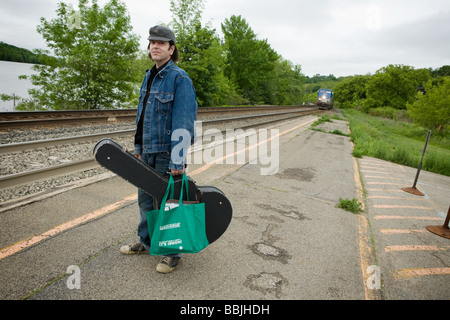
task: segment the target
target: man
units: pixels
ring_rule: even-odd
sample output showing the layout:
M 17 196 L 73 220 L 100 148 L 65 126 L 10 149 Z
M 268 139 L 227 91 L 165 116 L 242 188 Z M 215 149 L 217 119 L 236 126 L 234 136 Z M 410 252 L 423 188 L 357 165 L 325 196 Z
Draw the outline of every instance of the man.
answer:
M 196 94 L 191 80 L 185 71 L 174 65 L 178 58 L 175 34 L 169 29 L 162 26 L 155 26 L 149 29 L 149 58 L 156 63 L 151 70 L 147 70 L 140 92 L 136 121 L 135 148 L 134 153 L 136 157 L 150 165 L 163 175 L 182 175 L 185 169 L 183 161 L 186 156 L 184 151 L 181 158 L 179 154 L 172 156 L 172 151 L 177 144 L 181 143 L 176 136 L 172 142 L 172 132 L 181 129 L 185 132 L 189 132 L 191 139 L 187 145 L 193 144 L 194 128 L 197 112 Z M 140 213 L 140 221 L 138 227 L 138 234 L 140 241 L 132 245 L 123 246 L 119 251 L 124 254 L 137 254 L 148 251 L 150 247 L 150 239 L 147 225 L 146 212 L 154 210 L 154 198 L 139 189 L 138 194 L 138 201 Z M 173 271 L 182 255 L 166 255 L 157 266 L 156 271 L 166 273 Z

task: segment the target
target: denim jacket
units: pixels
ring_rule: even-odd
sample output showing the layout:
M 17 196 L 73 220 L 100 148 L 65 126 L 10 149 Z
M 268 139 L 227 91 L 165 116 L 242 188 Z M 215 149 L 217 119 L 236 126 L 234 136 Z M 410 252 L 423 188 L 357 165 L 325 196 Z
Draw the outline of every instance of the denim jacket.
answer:
M 142 144 L 135 144 L 134 154 L 152 153 L 159 152 L 171 152 L 175 149 L 179 152 L 180 143 L 185 147 L 184 151 L 178 155 L 184 159 L 186 157 L 187 149 L 194 141 L 195 122 L 197 115 L 197 104 L 195 90 L 192 81 L 185 71 L 176 66 L 171 59 L 166 67 L 157 74 L 152 83 L 151 89 L 144 115 L 142 116 L 143 104 L 147 89 L 147 82 L 150 76 L 150 69 L 147 72 L 140 90 L 139 101 L 136 120 L 136 127 L 137 127 L 140 117 L 144 116 Z M 183 162 L 173 160 L 177 158 L 172 157 L 168 169 L 183 170 Z M 186 133 L 181 139 L 179 134 L 173 137 L 174 141 L 172 141 L 172 135 L 178 129 L 186 129 L 180 131 Z M 187 135 L 190 139 L 186 139 Z

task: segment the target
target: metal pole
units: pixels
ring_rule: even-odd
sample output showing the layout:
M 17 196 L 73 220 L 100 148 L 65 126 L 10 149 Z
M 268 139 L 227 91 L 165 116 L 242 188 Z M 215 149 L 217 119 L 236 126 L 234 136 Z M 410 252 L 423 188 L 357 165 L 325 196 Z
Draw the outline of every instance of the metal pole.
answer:
M 424 196 L 424 194 L 417 189 L 416 186 L 420 172 L 421 170 L 424 157 L 431 134 L 431 130 L 428 130 L 427 136 L 420 163 L 416 174 L 413 186 L 411 187 L 402 188 L 403 191 L 416 195 L 420 196 Z
M 416 186 L 420 172 L 421 170 L 424 157 L 427 147 L 431 133 L 431 130 L 429 130 L 427 134 L 427 136 L 423 152 L 422 156 L 417 172 L 416 176 L 414 181 L 413 188 L 416 188 Z
M 426 229 L 431 232 L 435 234 L 445 238 L 450 239 L 450 230 L 449 226 L 450 216 L 450 205 L 448 211 L 444 224 L 441 226 L 427 226 Z

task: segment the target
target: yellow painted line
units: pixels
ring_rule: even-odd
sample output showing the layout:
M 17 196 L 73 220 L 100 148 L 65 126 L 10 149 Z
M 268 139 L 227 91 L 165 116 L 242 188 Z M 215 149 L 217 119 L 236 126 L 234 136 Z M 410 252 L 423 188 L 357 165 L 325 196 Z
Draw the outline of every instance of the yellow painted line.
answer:
M 64 223 L 49 230 L 43 233 L 20 241 L 12 245 L 7 247 L 0 250 L 0 260 L 1 260 L 20 251 L 30 247 L 42 241 L 52 237 L 67 230 L 91 220 L 107 214 L 133 201 L 137 200 L 137 193 L 125 198 L 115 203 L 106 206 L 87 214 L 72 220 Z
M 374 174 L 391 175 L 402 175 L 403 177 L 403 174 L 398 174 L 386 171 L 382 171 L 366 170 L 361 170 L 362 173 L 367 174 Z
M 377 189 L 369 188 L 366 190 L 371 191 L 375 191 L 373 192 L 379 191 L 392 193 L 390 192 L 403 192 L 401 193 L 405 192 L 400 189 Z
M 373 205 L 374 208 L 389 209 L 394 209 L 398 208 L 411 209 L 428 210 L 433 210 L 433 208 L 429 207 L 416 206 L 400 205 Z
M 360 264 L 362 272 L 363 278 L 363 283 L 365 296 L 365 300 L 374 300 L 375 296 L 373 290 L 369 290 L 367 287 L 367 280 L 369 276 L 367 271 L 370 264 L 371 257 L 373 252 L 367 240 L 368 238 L 368 223 L 367 218 L 362 215 L 358 215 L 358 219 L 359 223 L 358 224 L 359 242 Z
M 403 269 L 395 270 L 394 273 L 394 277 L 398 280 L 409 278 L 422 276 L 439 275 L 450 275 L 450 269 L 449 267 L 446 267 L 442 268 L 421 268 L 407 269 Z
M 379 231 L 384 234 L 402 234 L 421 233 L 428 233 L 428 231 L 424 229 L 423 230 L 417 229 L 380 229 Z
M 393 185 L 404 186 L 404 184 L 393 183 L 385 182 L 365 182 L 369 185 Z
M 369 290 L 367 286 L 367 281 L 370 275 L 368 274 L 369 266 L 372 265 L 373 255 L 373 251 L 370 244 L 368 240 L 369 239 L 368 220 L 364 215 L 358 215 L 358 227 L 359 249 L 359 255 L 360 265 L 362 273 L 364 293 L 365 295 L 365 300 L 376 300 L 380 298 L 378 290 Z M 357 160 L 353 156 L 354 178 L 356 188 L 358 201 L 362 204 L 362 209 L 365 210 L 365 203 L 363 194 L 363 190 L 361 182 Z
M 364 163 L 369 164 L 383 165 L 385 166 L 390 164 L 388 163 L 382 162 L 377 160 L 363 159 L 361 159 L 360 162 L 364 164 Z
M 373 166 L 386 168 L 397 169 L 399 166 L 404 172 L 404 168 L 402 165 L 398 165 L 387 162 L 386 163 L 377 161 L 362 159 L 361 162 L 361 167 L 368 167 Z
M 390 176 L 389 177 L 383 176 L 376 176 L 370 175 L 372 176 L 365 176 L 365 178 L 372 178 L 385 179 L 396 180 L 401 180 L 399 181 L 403 180 L 399 178 L 394 178 Z
M 384 166 L 375 166 L 361 165 L 360 168 L 367 169 L 383 169 L 386 167 Z
M 393 199 L 406 200 L 423 201 L 428 201 L 428 199 L 422 198 L 415 198 L 407 197 L 389 196 L 369 196 L 366 198 L 371 199 Z
M 373 218 L 376 220 L 397 220 L 395 219 L 402 220 L 427 220 L 440 221 L 443 219 L 431 217 L 421 217 L 403 216 L 397 216 L 381 215 L 377 215 Z
M 289 129 L 272 137 L 267 139 L 267 140 L 259 142 L 258 144 L 250 146 L 242 150 L 237 151 L 232 154 L 230 154 L 226 155 L 219 159 L 215 159 L 214 162 L 206 164 L 199 168 L 198 168 L 191 172 L 189 172 L 189 175 L 192 176 L 199 174 L 207 170 L 213 166 L 218 162 L 219 163 L 223 163 L 223 161 L 229 158 L 234 157 L 239 154 L 242 153 L 259 146 L 260 145 L 268 142 L 274 139 L 274 138 L 282 136 L 295 130 L 315 121 L 317 119 L 313 119 L 311 120 L 306 122 L 302 124 Z
M 445 251 L 448 249 L 444 248 L 440 248 L 436 246 L 432 245 L 392 245 L 390 246 L 386 246 L 385 248 L 385 252 L 404 251 Z

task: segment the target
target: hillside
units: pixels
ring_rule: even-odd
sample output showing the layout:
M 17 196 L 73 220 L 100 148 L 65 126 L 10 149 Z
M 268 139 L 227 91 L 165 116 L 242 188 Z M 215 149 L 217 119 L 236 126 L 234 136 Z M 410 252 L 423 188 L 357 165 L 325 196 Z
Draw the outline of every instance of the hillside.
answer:
M 6 61 L 19 62 L 25 63 L 40 64 L 39 59 L 39 55 L 35 54 L 29 50 L 4 43 L 5 42 L 0 42 L 0 60 Z

